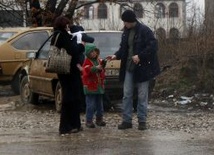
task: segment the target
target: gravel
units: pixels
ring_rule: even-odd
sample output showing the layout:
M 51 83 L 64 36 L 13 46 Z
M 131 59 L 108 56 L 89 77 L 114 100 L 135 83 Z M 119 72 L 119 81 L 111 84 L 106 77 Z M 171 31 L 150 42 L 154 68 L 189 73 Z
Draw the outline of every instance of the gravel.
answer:
M 52 132 L 57 134 L 58 130 L 60 114 L 55 111 L 53 105 L 49 104 L 40 104 L 36 106 L 32 105 L 23 105 L 20 101 L 19 96 L 13 95 L 10 90 L 10 87 L 1 86 L 0 95 L 0 119 L 1 117 L 0 125 L 0 133 L 2 134 L 15 131 L 18 132 Z M 176 107 L 171 103 L 164 100 L 164 101 L 156 99 L 155 100 L 151 100 L 149 105 L 148 120 L 147 127 L 148 125 L 148 130 L 158 130 L 181 131 L 191 133 L 197 132 L 199 131 L 203 133 L 214 131 L 214 115 L 213 111 L 198 109 L 185 108 L 185 106 L 181 107 Z M 111 112 L 106 112 L 104 117 L 107 123 L 106 129 L 117 130 L 117 126 L 121 121 L 121 112 L 115 111 L 109 111 Z M 138 125 L 137 120 L 136 111 L 133 115 L 133 130 L 136 130 Z M 85 127 L 85 114 L 81 113 L 81 118 L 84 129 Z
M 148 115 L 148 126 L 149 130 L 168 130 L 183 131 L 189 133 L 200 131 L 205 132 L 214 131 L 214 114 L 210 112 L 206 112 L 198 110 L 196 111 L 192 111 L 182 110 L 170 108 L 166 108 L 150 105 Z M 1 111 L 0 114 L 1 121 L 0 122 L 0 132 L 19 131 L 17 132 L 33 131 L 38 132 L 40 131 L 58 132 L 59 118 L 60 114 L 54 111 L 49 109 L 45 110 L 39 110 L 32 108 L 27 108 L 24 106 L 18 110 L 16 109 Z M 121 112 L 105 112 L 105 119 L 107 123 L 106 128 L 113 129 L 117 130 L 117 126 L 121 121 Z M 136 113 L 133 113 L 133 128 L 137 128 L 137 118 Z M 82 123 L 84 128 L 85 118 L 85 114 L 82 112 L 81 117 Z

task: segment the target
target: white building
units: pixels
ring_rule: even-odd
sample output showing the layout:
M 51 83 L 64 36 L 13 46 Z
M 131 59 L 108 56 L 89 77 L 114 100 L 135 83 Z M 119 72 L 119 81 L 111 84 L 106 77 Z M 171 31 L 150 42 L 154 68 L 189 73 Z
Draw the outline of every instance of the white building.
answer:
M 77 10 L 77 12 L 83 12 L 83 18 L 81 18 L 80 23 L 86 30 L 121 30 L 123 27 L 123 23 L 120 18 L 122 13 L 125 9 L 133 9 L 137 16 L 139 21 L 149 26 L 153 30 L 157 37 L 166 38 L 181 38 L 185 37 L 186 25 L 186 0 L 116 0 L 116 2 L 97 3 L 93 3 L 96 0 L 79 0 L 78 3 L 81 4 L 88 2 L 92 2 L 92 4 L 84 6 Z M 13 10 L 8 7 L 7 11 L 0 9 L 0 26 L 4 27 L 5 26 L 26 26 L 25 9 L 20 7 Z M 4 0 L 7 2 L 15 3 L 15 0 Z M 41 5 L 48 0 L 41 0 Z M 13 14 L 16 10 L 16 15 Z M 12 6 L 16 6 L 15 4 Z
M 84 17 L 80 21 L 82 26 L 87 30 L 99 30 L 103 29 L 108 30 L 121 30 L 123 26 L 123 23 L 120 18 L 122 13 L 125 9 L 133 9 L 137 16 L 139 21 L 147 25 L 160 37 L 168 38 L 175 37 L 185 37 L 186 21 L 186 4 L 185 0 L 119 0 L 115 3 L 108 2 L 104 3 L 96 3 L 89 5 L 87 5 L 82 8 L 78 10 L 84 12 Z M 93 0 L 80 1 L 83 2 L 89 2 Z

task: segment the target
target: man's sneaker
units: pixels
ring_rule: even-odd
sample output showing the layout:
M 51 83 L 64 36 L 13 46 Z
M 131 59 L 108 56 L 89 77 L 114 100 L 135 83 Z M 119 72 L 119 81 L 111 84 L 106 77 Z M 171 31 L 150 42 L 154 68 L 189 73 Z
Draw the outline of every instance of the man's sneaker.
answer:
M 146 124 L 146 122 L 140 122 L 138 128 L 138 130 L 146 130 L 147 129 Z
M 106 123 L 103 119 L 103 117 L 97 117 L 96 120 L 96 125 L 99 126 L 106 126 Z
M 132 128 L 132 123 L 124 122 L 122 122 L 119 126 L 118 124 L 118 129 L 122 130 Z
M 95 126 L 93 122 L 87 122 L 86 125 L 86 127 L 91 128 L 95 128 Z

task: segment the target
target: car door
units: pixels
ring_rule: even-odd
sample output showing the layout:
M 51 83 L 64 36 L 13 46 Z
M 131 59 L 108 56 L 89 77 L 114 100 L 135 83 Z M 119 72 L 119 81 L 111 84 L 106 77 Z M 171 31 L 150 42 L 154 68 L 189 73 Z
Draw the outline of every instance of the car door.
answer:
M 54 97 L 54 84 L 57 79 L 57 75 L 54 73 L 47 73 L 45 70 L 45 66 L 47 62 L 48 56 L 48 52 L 50 48 L 50 43 L 51 37 L 41 48 L 37 53 L 35 59 L 31 61 L 29 72 L 30 86 L 31 90 L 36 93 L 41 94 L 52 97 Z

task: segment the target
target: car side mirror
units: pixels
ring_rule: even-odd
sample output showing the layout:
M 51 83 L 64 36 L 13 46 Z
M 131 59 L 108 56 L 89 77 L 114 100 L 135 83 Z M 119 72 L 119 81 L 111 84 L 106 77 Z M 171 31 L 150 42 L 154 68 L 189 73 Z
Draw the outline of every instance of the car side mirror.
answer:
M 27 58 L 32 59 L 36 57 L 36 52 L 27 52 L 26 55 Z

